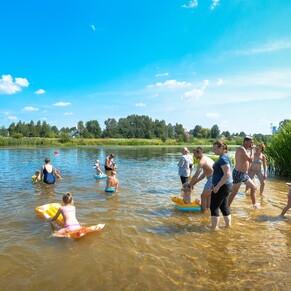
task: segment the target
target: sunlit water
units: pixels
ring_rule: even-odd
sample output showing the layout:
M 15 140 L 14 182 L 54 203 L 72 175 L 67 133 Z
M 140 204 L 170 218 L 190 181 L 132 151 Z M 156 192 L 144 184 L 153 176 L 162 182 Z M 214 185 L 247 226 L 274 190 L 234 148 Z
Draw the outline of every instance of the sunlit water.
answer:
M 263 208 L 259 210 L 252 209 L 250 197 L 245 195 L 243 186 L 232 204 L 233 228 L 223 229 L 223 218 L 221 221 L 222 231 L 209 232 L 205 226 L 210 225 L 210 214 L 180 212 L 174 209 L 170 197 L 174 194 L 179 194 L 181 186 L 177 170 L 177 162 L 180 155 L 180 148 L 141 147 L 125 148 L 121 147 L 113 148 L 85 147 L 59 149 L 59 155 L 54 155 L 54 149 L 0 149 L 0 224 L 0 290 L 194 290 L 290 290 L 291 277 L 291 209 L 284 219 L 278 217 L 287 200 L 287 181 L 273 178 L 268 179 L 265 192 L 266 196 L 259 199 Z M 78 240 L 51 237 L 52 232 L 51 225 L 35 215 L 35 207 L 46 203 L 61 202 L 62 196 L 67 190 L 73 193 L 79 221 L 88 225 L 103 223 L 107 224 L 102 231 L 90 234 Z M 116 155 L 121 192 L 118 196 L 104 194 L 105 180 L 95 180 L 93 166 L 96 159 L 104 160 L 106 155 L 113 151 Z M 54 166 L 60 169 L 64 179 L 53 186 L 40 186 L 32 184 L 31 177 L 36 169 L 40 169 L 45 157 L 50 157 Z M 201 182 L 195 187 L 193 196 L 197 199 L 205 182 Z

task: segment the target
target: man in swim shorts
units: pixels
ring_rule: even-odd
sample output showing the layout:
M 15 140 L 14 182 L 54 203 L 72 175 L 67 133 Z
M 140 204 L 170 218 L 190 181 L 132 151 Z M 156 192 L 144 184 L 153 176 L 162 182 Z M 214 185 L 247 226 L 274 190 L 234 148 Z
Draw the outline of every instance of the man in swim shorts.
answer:
M 206 178 L 207 180 L 204 186 L 204 188 L 201 194 L 201 207 L 203 212 L 208 209 L 209 209 L 210 205 L 210 199 L 212 187 L 212 176 L 213 170 L 212 165 L 213 167 L 214 161 L 210 158 L 208 157 L 203 154 L 203 150 L 201 147 L 197 147 L 197 148 L 193 150 L 194 156 L 195 158 L 199 160 L 199 162 L 196 171 L 191 180 L 189 184 L 192 187 L 200 181 Z
M 243 182 L 251 189 L 251 198 L 253 207 L 258 207 L 256 200 L 256 191 L 257 187 L 250 178 L 247 173 L 249 168 L 250 163 L 252 163 L 254 158 L 253 151 L 254 146 L 253 143 L 253 139 L 250 137 L 244 137 L 243 145 L 239 147 L 236 151 L 235 156 L 235 167 L 232 174 L 233 182 L 233 188 L 229 197 L 229 201 L 228 202 L 230 206 L 240 187 Z

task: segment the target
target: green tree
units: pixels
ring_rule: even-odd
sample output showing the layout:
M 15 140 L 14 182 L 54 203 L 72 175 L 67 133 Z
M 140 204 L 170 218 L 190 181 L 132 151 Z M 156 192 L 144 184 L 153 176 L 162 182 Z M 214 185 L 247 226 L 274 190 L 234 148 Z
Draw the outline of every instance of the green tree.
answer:
M 105 130 L 103 132 L 103 136 L 106 137 L 110 138 L 114 138 L 118 137 L 118 124 L 116 120 L 117 119 L 111 118 L 108 119 L 104 121 L 105 126 Z
M 102 134 L 102 131 L 98 121 L 96 120 L 93 120 L 86 122 L 86 129 L 87 129 L 89 134 L 90 134 L 95 138 L 100 138 Z
M 189 132 L 195 137 L 200 137 L 201 135 L 202 126 L 198 125 L 196 125 L 194 129 Z
M 215 126 L 214 124 L 210 130 L 210 137 L 214 139 L 217 138 L 220 132 L 218 125 L 215 124 Z
M 291 121 L 284 121 L 279 128 L 278 132 L 270 137 L 270 141 L 267 145 L 266 153 L 268 158 L 269 163 L 275 168 L 276 174 L 283 176 L 291 177 L 291 154 L 290 156 L 291 148 Z

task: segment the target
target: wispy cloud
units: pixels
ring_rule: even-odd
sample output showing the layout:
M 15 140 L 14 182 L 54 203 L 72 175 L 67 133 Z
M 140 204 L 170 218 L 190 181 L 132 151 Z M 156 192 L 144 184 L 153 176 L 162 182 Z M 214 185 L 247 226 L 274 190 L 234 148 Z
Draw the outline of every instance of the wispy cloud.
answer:
M 22 109 L 25 111 L 29 111 L 34 112 L 32 111 L 37 111 L 40 109 L 35 107 L 29 106 L 27 106 Z
M 208 86 L 210 83 L 210 81 L 206 79 L 206 80 L 203 81 L 203 85 L 199 88 L 193 88 L 192 90 L 185 92 L 183 97 L 181 98 L 187 100 L 192 99 L 196 100 L 200 99 L 201 96 L 204 95 L 205 90 Z
M 159 87 L 173 88 L 171 89 L 179 88 L 187 86 L 190 86 L 191 84 L 184 81 L 170 80 L 168 80 L 164 82 L 157 82 L 157 83 L 153 85 L 149 85 L 146 87 L 150 88 Z
M 147 105 L 143 103 L 138 103 L 134 105 L 137 107 L 145 107 Z
M 185 4 L 181 6 L 184 8 L 193 9 L 197 7 L 198 5 L 198 0 L 191 0 L 187 3 L 189 4 Z
M 65 112 L 64 115 L 68 116 L 73 115 L 74 115 L 73 112 Z
M 220 0 L 212 0 L 212 2 L 210 8 L 212 10 L 214 10 L 219 4 Z
M 163 73 L 159 73 L 154 76 L 158 77 L 162 77 L 167 76 L 170 74 L 167 72 Z
M 287 49 L 291 49 L 291 40 L 277 40 L 279 41 L 274 41 L 257 47 L 241 50 L 234 51 L 235 54 L 240 55 L 252 55 L 266 53 L 282 50 Z
M 46 93 L 44 89 L 40 89 L 34 92 L 36 93 L 34 94 L 38 95 L 45 94 Z
M 219 113 L 211 112 L 210 112 L 206 113 L 206 115 L 207 117 L 212 119 L 216 119 L 220 117 Z
M 7 119 L 13 121 L 17 120 L 18 118 L 15 116 L 7 116 Z
M 220 79 L 217 79 L 216 85 L 219 86 L 221 86 L 223 84 L 223 80 L 219 78 Z
M 27 79 L 25 78 L 15 78 L 15 81 L 13 81 L 13 77 L 10 75 L 2 75 L 1 79 L 0 80 L 0 94 L 7 94 L 9 95 L 17 93 L 21 91 L 22 91 L 22 87 L 28 87 L 29 85 L 29 83 Z
M 94 25 L 93 24 L 89 26 L 91 27 L 93 31 L 96 31 L 96 29 Z
M 71 105 L 71 103 L 69 102 L 56 102 L 58 103 L 54 103 L 53 106 L 56 106 L 63 107 Z

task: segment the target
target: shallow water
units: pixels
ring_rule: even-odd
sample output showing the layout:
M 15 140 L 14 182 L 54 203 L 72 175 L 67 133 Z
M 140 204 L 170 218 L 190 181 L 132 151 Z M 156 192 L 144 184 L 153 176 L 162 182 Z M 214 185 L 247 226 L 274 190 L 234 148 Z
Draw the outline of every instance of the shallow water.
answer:
M 284 219 L 278 217 L 287 200 L 287 181 L 270 177 L 266 184 L 265 197 L 258 198 L 263 209 L 252 209 L 250 197 L 245 195 L 243 186 L 232 204 L 233 228 L 223 229 L 223 218 L 221 222 L 222 229 L 217 232 L 209 232 L 205 226 L 210 225 L 210 214 L 180 212 L 174 209 L 169 196 L 180 193 L 181 184 L 177 172 L 177 162 L 180 155 L 180 148 L 142 147 L 82 147 L 59 149 L 59 155 L 54 155 L 54 149 L 0 149 L 0 224 L 0 290 L 7 290 L 107 290 L 234 290 L 277 290 L 290 288 L 291 238 L 291 209 Z M 101 232 L 89 234 L 78 240 L 51 237 L 52 232 L 51 225 L 35 215 L 35 207 L 46 203 L 59 202 L 66 191 L 73 193 L 79 221 L 88 225 L 106 223 L 105 228 Z M 119 195 L 108 195 L 104 193 L 105 180 L 95 180 L 93 166 L 97 157 L 102 162 L 107 154 L 113 151 L 116 155 L 120 191 Z M 36 169 L 40 168 L 45 157 L 50 157 L 54 166 L 60 169 L 64 179 L 53 186 L 32 185 L 31 177 Z M 200 182 L 195 188 L 193 197 L 198 198 L 204 183 Z

